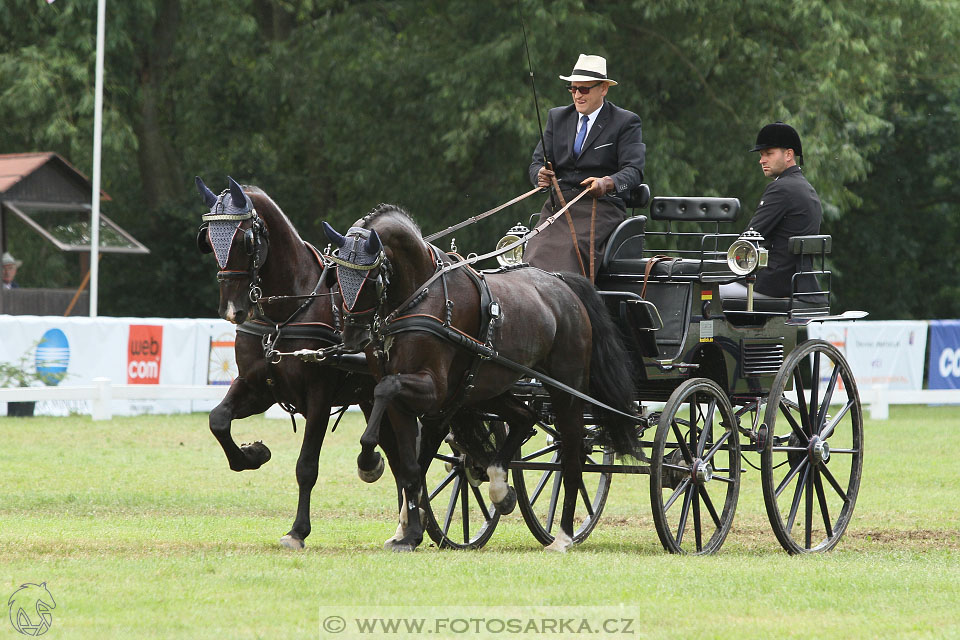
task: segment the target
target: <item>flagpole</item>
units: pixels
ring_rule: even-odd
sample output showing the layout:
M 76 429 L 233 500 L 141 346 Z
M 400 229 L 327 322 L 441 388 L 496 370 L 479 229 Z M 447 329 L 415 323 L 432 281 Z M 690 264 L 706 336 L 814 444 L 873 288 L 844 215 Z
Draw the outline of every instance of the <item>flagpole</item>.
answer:
M 104 61 L 105 21 L 105 6 L 106 0 L 98 0 L 97 39 L 95 82 L 95 89 L 92 192 L 90 263 L 90 296 L 89 313 L 90 317 L 98 317 L 98 298 L 100 210 L 101 152 Z

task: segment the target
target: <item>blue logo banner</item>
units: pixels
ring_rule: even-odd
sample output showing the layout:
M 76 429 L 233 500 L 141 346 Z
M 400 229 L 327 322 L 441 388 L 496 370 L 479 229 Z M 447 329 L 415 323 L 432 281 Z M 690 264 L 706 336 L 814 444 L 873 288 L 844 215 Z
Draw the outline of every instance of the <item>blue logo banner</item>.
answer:
M 931 320 L 930 325 L 930 351 L 928 389 L 955 389 L 960 388 L 960 320 Z

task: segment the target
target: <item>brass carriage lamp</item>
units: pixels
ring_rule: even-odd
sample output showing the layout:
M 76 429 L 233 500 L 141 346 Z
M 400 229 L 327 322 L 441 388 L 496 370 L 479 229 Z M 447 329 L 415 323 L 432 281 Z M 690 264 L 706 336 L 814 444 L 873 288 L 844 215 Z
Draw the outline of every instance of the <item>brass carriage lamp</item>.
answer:
M 496 249 L 499 250 L 518 242 L 529 233 L 529 228 L 518 222 L 516 225 L 509 229 L 507 233 L 497 244 Z M 519 243 L 517 246 L 501 254 L 496 256 L 499 264 L 506 267 L 522 263 L 524 246 Z
M 741 234 L 730 246 L 727 253 L 727 264 L 731 271 L 739 276 L 744 276 L 747 288 L 747 312 L 753 312 L 753 291 L 757 270 L 768 265 L 768 250 L 762 247 L 763 236 L 751 228 Z

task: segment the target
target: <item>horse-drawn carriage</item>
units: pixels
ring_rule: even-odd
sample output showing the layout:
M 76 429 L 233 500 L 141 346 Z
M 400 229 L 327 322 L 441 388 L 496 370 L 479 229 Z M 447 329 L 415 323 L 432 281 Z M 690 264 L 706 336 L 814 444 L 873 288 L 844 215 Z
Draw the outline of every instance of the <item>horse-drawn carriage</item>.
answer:
M 375 211 L 342 236 L 328 230 L 339 251 L 318 261 L 336 260 L 340 292 L 329 263 L 291 290 L 290 276 L 277 269 L 275 299 L 323 300 L 319 310 L 354 352 L 364 347 L 380 385 L 355 392 L 367 400 L 368 427 L 358 465 L 368 481 L 378 477 L 384 463 L 372 450 L 378 443 L 387 454 L 397 480 L 402 522 L 388 546 L 413 549 L 408 522 L 423 513 L 425 530 L 440 547 L 479 548 L 491 538 L 502 512 L 512 511 L 514 497 L 532 534 L 549 548 L 561 549 L 585 539 L 599 522 L 614 474 L 649 474 L 653 518 L 664 549 L 677 553 L 711 553 L 719 549 L 731 528 L 745 464 L 759 469 L 767 513 L 779 543 L 791 554 L 832 549 L 843 536 L 855 506 L 862 467 L 862 412 L 852 372 L 838 349 L 819 340 L 797 341 L 807 324 L 835 319 L 830 313 L 829 235 L 794 238 L 790 250 L 814 257 L 821 290 L 797 292 L 788 299 L 721 297 L 720 285 L 751 276 L 763 262 L 762 250 L 748 234 L 722 233 L 722 225 L 736 219 L 740 202 L 721 198 L 653 198 L 647 216 L 630 216 L 611 236 L 596 279 L 597 292 L 577 292 L 586 310 L 587 354 L 582 355 L 575 322 L 580 318 L 551 276 L 515 275 L 538 271 L 515 265 L 482 272 L 422 241 L 417 228 L 392 211 Z M 267 321 L 261 304 L 266 366 L 280 367 L 297 359 L 323 363 L 295 365 L 318 368 L 361 365 L 363 356 L 349 355 L 327 334 L 320 347 L 283 348 L 283 329 L 306 324 L 296 311 L 284 320 Z M 228 269 L 226 253 L 221 268 L 221 306 L 232 295 L 240 306 L 248 286 L 254 305 L 264 300 L 269 262 L 258 263 L 256 222 L 267 212 L 237 220 L 236 229 L 246 231 L 247 250 L 229 259 L 253 267 Z M 604 383 L 588 385 L 572 371 L 580 358 L 614 371 L 589 372 Z M 595 351 L 603 332 L 623 334 L 613 358 Z M 631 393 L 628 408 L 602 387 L 625 384 Z M 423 359 L 441 357 L 433 352 L 449 352 L 449 358 L 417 378 Z M 415 416 L 413 431 L 403 425 L 407 414 L 435 405 L 443 410 Z M 558 344 L 540 345 L 547 326 Z M 589 310 L 591 295 L 600 300 L 604 313 Z M 517 306 L 526 294 L 537 299 L 533 307 Z M 415 466 L 401 454 L 415 446 Z M 302 545 L 304 533 L 296 524 L 291 534 Z M 540 317 L 551 304 L 564 311 Z M 513 487 L 505 486 L 505 469 L 512 473 Z M 543 301 L 532 292 L 550 288 Z M 420 273 L 406 266 L 421 259 Z M 483 484 L 489 484 L 490 500 L 483 499 Z M 592 362 L 589 353 L 591 325 L 594 348 Z M 575 292 L 581 284 L 562 278 Z M 263 221 L 271 230 L 282 221 Z M 852 311 L 841 318 L 863 317 Z

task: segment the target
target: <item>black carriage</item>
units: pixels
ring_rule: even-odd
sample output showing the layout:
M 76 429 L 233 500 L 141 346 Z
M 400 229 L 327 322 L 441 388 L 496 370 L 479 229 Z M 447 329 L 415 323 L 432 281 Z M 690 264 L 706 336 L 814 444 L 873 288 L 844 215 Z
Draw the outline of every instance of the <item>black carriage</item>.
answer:
M 798 291 L 786 298 L 740 297 L 721 297 L 720 286 L 754 270 L 763 257 L 748 236 L 723 231 L 723 224 L 735 221 L 740 203 L 734 198 L 653 198 L 647 215 L 627 218 L 610 237 L 596 283 L 627 341 L 628 356 L 636 366 L 635 386 L 642 446 L 640 460 L 619 459 L 593 441 L 597 418 L 586 414 L 584 473 L 577 509 L 574 543 L 584 540 L 599 522 L 614 474 L 648 474 L 654 523 L 664 548 L 673 553 L 709 554 L 719 549 L 731 528 L 745 466 L 759 468 L 767 514 L 778 541 L 791 554 L 833 549 L 845 532 L 856 502 L 862 467 L 862 410 L 853 373 L 839 350 L 829 342 L 805 339 L 805 328 L 809 323 L 864 317 L 862 311 L 830 316 L 829 236 L 794 237 L 790 250 L 813 258 L 814 269 L 798 275 L 816 275 L 820 287 L 815 291 Z M 479 487 L 486 475 L 450 435 L 447 453 L 438 453 L 429 470 L 423 503 L 428 533 L 440 547 L 479 548 L 491 537 L 500 515 L 485 501 Z M 541 417 L 511 467 L 519 508 L 532 534 L 544 545 L 553 541 L 560 497 L 560 435 L 554 428 L 550 402 L 539 380 L 518 382 L 515 390 Z M 494 415 L 483 415 L 493 439 L 501 438 L 506 428 Z M 757 465 L 746 454 L 760 457 Z

